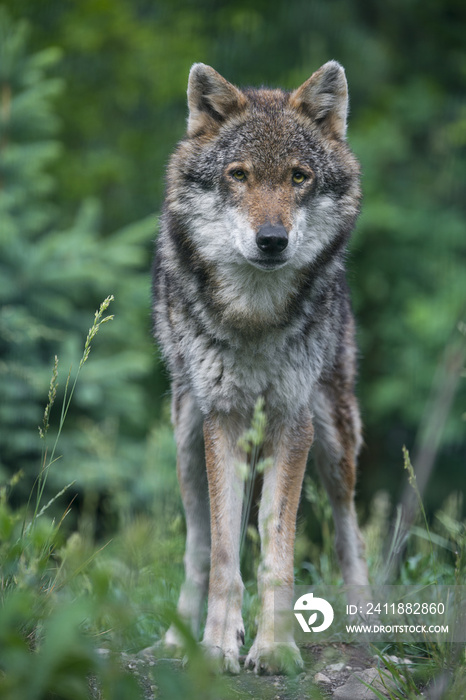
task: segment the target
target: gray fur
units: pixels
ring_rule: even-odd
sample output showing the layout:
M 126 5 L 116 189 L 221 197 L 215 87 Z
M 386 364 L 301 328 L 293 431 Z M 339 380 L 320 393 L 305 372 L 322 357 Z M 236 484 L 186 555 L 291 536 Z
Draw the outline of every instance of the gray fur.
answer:
M 229 445 L 248 425 L 256 399 L 263 395 L 271 434 L 290 434 L 307 421 L 303 416 L 315 413 L 316 438 L 320 441 L 321 467 L 334 509 L 339 547 L 342 567 L 347 582 L 364 583 L 366 576 L 353 502 L 353 483 L 344 487 L 344 460 L 354 463 L 360 444 L 360 420 L 353 392 L 355 357 L 352 318 L 344 268 L 347 243 L 360 209 L 359 167 L 345 140 L 347 96 L 344 70 L 334 61 L 325 65 L 293 93 L 276 90 L 238 90 L 206 65 L 196 63 L 191 72 L 188 91 L 190 110 L 188 135 L 178 146 L 168 166 L 166 196 L 154 265 L 154 330 L 172 376 L 173 416 L 178 438 L 180 484 L 187 483 L 189 470 L 199 467 L 199 448 L 194 451 L 192 468 L 189 456 L 192 427 L 206 420 L 221 425 Z M 257 247 L 255 237 L 260 224 L 278 222 L 287 229 L 287 248 L 272 260 Z M 229 629 L 224 654 L 226 669 L 238 672 L 235 636 L 241 638 L 241 586 L 232 592 L 238 625 Z M 217 593 L 210 592 L 205 644 L 218 647 L 219 629 L 216 619 L 227 612 Z M 270 631 L 261 627 L 249 661 L 258 668 L 271 653 Z M 188 533 L 187 569 L 195 570 L 195 544 L 207 539 Z M 202 571 L 191 618 L 197 626 L 204 577 Z M 224 480 L 233 480 L 234 446 L 229 457 L 225 454 Z M 225 566 L 236 581 L 239 575 L 237 554 Z M 187 617 L 187 589 L 184 585 L 179 612 Z M 271 495 L 281 482 L 274 471 L 268 480 Z M 304 183 L 291 184 L 290 177 L 296 172 L 305 174 Z M 188 518 L 197 510 L 184 495 Z M 189 405 L 196 419 L 180 418 Z M 244 182 L 235 180 L 235 167 L 245 174 Z M 280 453 L 280 446 L 271 439 L 268 449 Z M 175 641 L 171 630 L 168 642 Z

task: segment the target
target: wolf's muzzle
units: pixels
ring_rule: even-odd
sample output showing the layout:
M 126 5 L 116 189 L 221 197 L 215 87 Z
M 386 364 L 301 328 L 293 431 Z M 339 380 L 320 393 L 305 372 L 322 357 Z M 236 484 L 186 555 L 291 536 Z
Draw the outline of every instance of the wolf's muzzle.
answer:
M 269 223 L 265 223 L 258 231 L 256 235 L 256 243 L 259 249 L 264 253 L 270 256 L 274 256 L 279 254 L 284 251 L 288 244 L 288 235 L 286 230 L 282 224 L 273 225 Z

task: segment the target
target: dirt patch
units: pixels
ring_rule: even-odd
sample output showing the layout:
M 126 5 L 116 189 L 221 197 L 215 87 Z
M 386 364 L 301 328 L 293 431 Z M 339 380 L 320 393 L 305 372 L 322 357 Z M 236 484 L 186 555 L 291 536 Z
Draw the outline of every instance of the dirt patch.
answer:
M 336 691 L 340 691 L 340 698 L 351 698 L 351 684 L 346 692 L 344 687 L 353 680 L 353 687 L 358 687 L 353 676 L 369 672 L 373 678 L 375 662 L 372 654 L 367 647 L 341 644 L 335 644 L 327 646 L 309 645 L 301 648 L 306 670 L 294 678 L 289 678 L 282 676 L 256 676 L 254 672 L 243 669 L 238 676 L 202 678 L 198 679 L 183 667 L 181 660 L 167 659 L 157 659 L 149 660 L 130 655 L 121 655 L 124 668 L 136 678 L 141 688 L 145 700 L 185 700 L 194 700 L 200 697 L 204 697 L 202 689 L 196 687 L 198 682 L 205 686 L 205 697 L 217 700 L 313 700 L 333 698 Z M 360 700 L 365 687 L 362 683 L 355 692 L 354 700 Z M 367 693 L 367 698 L 373 697 Z

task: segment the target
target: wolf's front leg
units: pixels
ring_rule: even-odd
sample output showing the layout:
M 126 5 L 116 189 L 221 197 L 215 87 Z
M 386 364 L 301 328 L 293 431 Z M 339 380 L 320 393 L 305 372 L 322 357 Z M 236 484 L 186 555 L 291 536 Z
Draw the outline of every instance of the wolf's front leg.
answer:
M 292 629 L 293 571 L 294 545 L 297 513 L 308 454 L 313 438 L 313 428 L 309 412 L 305 410 L 293 423 L 282 428 L 274 442 L 274 464 L 265 470 L 263 488 L 259 512 L 259 529 L 261 540 L 261 563 L 258 574 L 258 586 L 261 606 L 259 615 L 257 635 L 246 660 L 246 665 L 255 669 L 256 673 L 293 673 L 303 666 L 300 653 L 294 641 Z M 274 623 L 280 619 L 280 629 L 275 629 Z
M 241 611 L 242 605 L 243 585 L 240 573 L 240 535 L 244 485 L 236 466 L 241 457 L 237 444 L 239 434 L 235 427 L 235 421 L 228 417 L 214 415 L 204 421 L 204 432 L 207 474 L 210 502 L 211 532 L 211 563 L 209 585 L 207 618 L 203 641 L 203 645 L 209 655 L 218 661 L 220 669 L 232 673 L 239 673 L 239 650 L 244 642 L 244 629 Z

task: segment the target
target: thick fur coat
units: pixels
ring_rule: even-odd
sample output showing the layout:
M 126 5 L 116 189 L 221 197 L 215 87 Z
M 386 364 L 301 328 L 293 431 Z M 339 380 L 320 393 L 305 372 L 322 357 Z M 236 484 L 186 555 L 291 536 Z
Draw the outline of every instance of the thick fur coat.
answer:
M 358 214 L 360 201 L 359 166 L 346 142 L 347 87 L 343 67 L 331 60 L 295 91 L 238 89 L 206 65 L 194 64 L 188 84 L 188 131 L 169 162 L 166 195 L 154 265 L 154 330 L 172 377 L 172 412 L 178 448 L 178 474 L 187 520 L 186 577 L 177 611 L 198 631 L 203 598 L 209 588 L 208 611 L 203 644 L 228 672 L 239 672 L 238 655 L 245 635 L 241 616 L 242 585 L 239 567 L 239 537 L 243 486 L 234 464 L 243 456 L 236 442 L 248 425 L 258 396 L 264 397 L 268 428 L 264 451 L 274 462 L 265 474 L 259 515 L 262 555 L 258 584 L 261 601 L 258 634 L 246 662 L 258 672 L 284 671 L 291 653 L 292 665 L 301 663 L 291 632 L 277 645 L 273 629 L 273 611 L 291 606 L 293 582 L 293 550 L 297 510 L 308 453 L 314 438 L 317 465 L 332 502 L 336 531 L 336 546 L 346 583 L 366 584 L 367 574 L 354 507 L 355 466 L 360 443 L 360 419 L 353 390 L 355 371 L 354 327 L 345 275 L 346 247 Z M 166 634 L 166 645 L 182 646 L 180 636 L 173 627 Z

